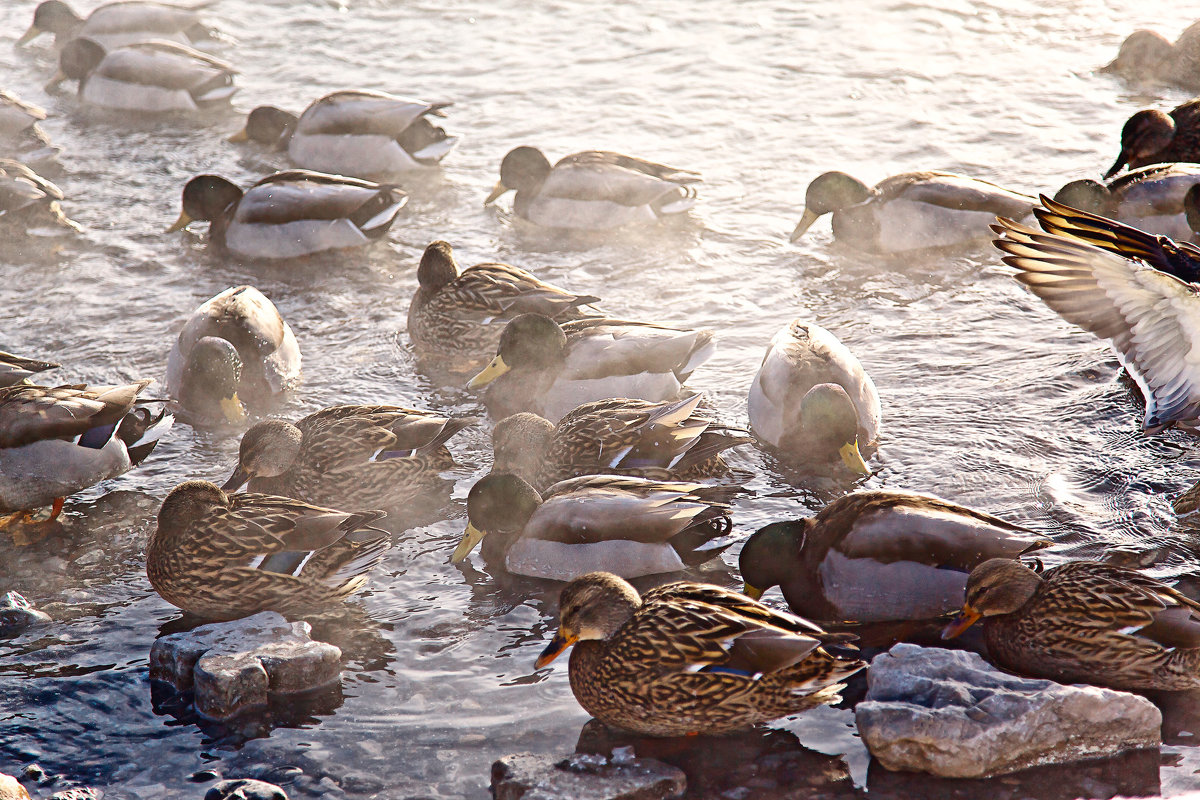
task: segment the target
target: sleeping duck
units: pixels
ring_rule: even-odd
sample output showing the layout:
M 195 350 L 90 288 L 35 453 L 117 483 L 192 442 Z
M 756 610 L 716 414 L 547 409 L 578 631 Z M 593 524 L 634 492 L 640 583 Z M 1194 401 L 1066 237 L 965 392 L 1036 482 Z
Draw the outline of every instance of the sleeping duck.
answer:
M 384 236 L 409 196 L 395 187 L 349 177 L 299 170 L 288 170 L 264 177 L 244 191 L 228 180 L 216 175 L 198 175 L 187 182 L 182 193 L 182 213 L 167 232 L 179 231 L 194 221 L 210 221 L 209 241 L 237 256 L 248 259 L 285 259 L 365 245 Z
M 537 148 L 522 145 L 505 155 L 500 168 L 501 178 L 485 201 L 487 206 L 509 190 L 515 190 L 513 209 L 516 215 L 542 227 L 566 229 L 603 230 L 635 223 L 646 223 L 685 212 L 694 205 L 696 198 L 694 184 L 701 180 L 698 173 L 608 151 L 585 151 L 564 157 L 552 166 L 543 153 Z
M 1192 239 L 1193 231 L 1188 222 L 1184 201 L 1192 187 L 1200 184 L 1200 163 L 1167 163 L 1151 165 L 1130 171 L 1104 184 L 1091 179 L 1080 179 L 1067 183 L 1054 196 L 1055 201 L 1074 208 L 1122 222 L 1149 233 L 1163 235 L 1179 240 Z
M 345 90 L 329 94 L 315 101 L 299 116 L 272 106 L 261 106 L 250 112 L 244 129 L 232 137 L 231 141 L 251 140 L 287 150 L 290 159 L 299 168 L 379 180 L 393 178 L 408 171 L 435 166 L 457 145 L 458 137 L 449 135 L 430 118 L 445 116 L 444 110 L 450 103 L 431 103 L 379 92 L 359 90 Z
M 44 32 L 54 33 L 56 44 L 60 45 L 72 38 L 89 37 L 108 49 L 148 40 L 166 40 L 184 43 L 207 37 L 211 32 L 201 21 L 198 12 L 210 3 L 187 7 L 143 0 L 127 0 L 105 4 L 92 11 L 86 19 L 80 17 L 63 0 L 45 0 L 36 7 L 32 25 L 17 42 L 18 46 L 25 45 Z
M 880 253 L 955 246 L 989 235 L 989 226 L 997 215 L 1019 219 L 1028 215 L 1036 202 L 1035 198 L 975 178 L 939 171 L 911 172 L 892 176 L 871 187 L 845 173 L 833 171 L 818 176 L 807 187 L 805 212 L 790 237 L 791 242 L 798 241 L 820 216 L 831 212 L 833 232 L 836 239 L 863 250 Z

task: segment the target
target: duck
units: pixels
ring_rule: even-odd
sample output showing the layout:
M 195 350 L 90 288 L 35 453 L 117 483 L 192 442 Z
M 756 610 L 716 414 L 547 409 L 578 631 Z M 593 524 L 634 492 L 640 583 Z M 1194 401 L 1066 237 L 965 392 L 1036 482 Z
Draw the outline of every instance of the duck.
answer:
M 847 646 L 847 634 L 831 634 L 805 619 L 773 609 L 722 587 L 688 582 L 669 583 L 640 595 L 631 584 L 612 574 L 597 572 L 581 576 L 562 589 L 557 633 L 534 663 L 540 670 L 573 645 L 568 667 L 570 687 L 580 705 L 603 723 L 645 736 L 719 735 L 839 701 L 843 681 L 867 667 L 866 662 L 829 651 L 829 646 Z
M 598 568 L 629 578 L 678 571 L 710 561 L 731 544 L 730 500 L 742 490 L 736 486 L 711 486 L 696 482 L 657 481 L 628 476 L 608 475 L 586 476 L 552 484 L 543 495 L 514 473 L 489 473 L 474 484 L 467 497 L 468 526 L 451 557 L 451 564 L 463 561 L 481 541 L 484 560 L 501 566 L 511 574 L 565 582 Z
M 381 92 L 361 90 L 343 90 L 328 94 L 310 104 L 299 116 L 273 106 L 260 106 L 251 111 L 244 128 L 229 141 L 254 141 L 285 150 L 295 167 L 376 180 L 391 179 L 408 172 L 437 166 L 458 143 L 459 137 L 448 135 L 432 118 L 444 117 L 450 102 L 428 102 Z
M 0 157 L 11 158 L 27 165 L 34 169 L 55 167 L 62 148 L 53 145 L 38 123 L 48 118 L 45 109 L 24 100 L 14 93 L 6 90 L 0 90 Z
M 514 472 L 540 491 L 559 481 L 595 473 L 628 475 L 659 480 L 685 481 L 726 478 L 733 474 L 720 454 L 728 449 L 753 442 L 747 431 L 719 424 L 710 412 L 698 408 L 704 397 L 698 393 L 677 401 L 652 402 L 630 398 L 612 398 L 581 404 L 556 425 L 535 414 L 526 411 L 502 419 L 493 427 L 493 472 Z
M 135 43 L 108 50 L 92 38 L 76 38 L 67 43 L 59 53 L 59 70 L 44 89 L 49 93 L 65 80 L 78 80 L 78 97 L 83 104 L 124 114 L 147 115 L 209 111 L 226 107 L 238 88 L 232 84 L 237 71 L 226 62 L 182 44 L 156 40 Z
M 183 189 L 181 215 L 166 232 L 177 232 L 195 221 L 210 221 L 209 240 L 217 247 L 237 257 L 250 260 L 288 259 L 366 245 L 385 236 L 409 195 L 395 187 L 354 178 L 300 170 L 286 170 L 263 177 L 244 191 L 224 177 L 205 173 L 190 179 Z
M 77 231 L 81 230 L 80 226 L 66 216 L 61 207 L 64 194 L 59 187 L 21 162 L 0 157 L 0 228 L 26 227 L 45 223 Z
M 967 581 L 964 603 L 959 615 L 944 629 L 943 638 L 955 638 L 981 618 L 990 659 L 1005 669 L 1021 675 L 1047 679 L 1066 684 L 1083 683 L 1133 691 L 1178 691 L 1200 689 L 1200 604 L 1171 587 L 1134 570 L 1092 561 L 1071 562 L 1040 572 L 1011 559 L 991 559 L 975 567 Z
M 65 385 L 52 387 L 19 383 L 0 388 L 0 512 L 8 512 L 0 523 L 33 522 L 32 510 L 52 506 L 47 522 L 55 521 L 62 511 L 66 497 L 124 473 L 143 461 L 172 426 L 173 416 L 164 409 L 155 413 L 145 406 L 158 401 L 138 399 L 150 379 L 118 386 Z
M 1042 231 L 1000 217 L 994 230 L 1001 235 L 993 244 L 1006 254 L 1001 260 L 1018 270 L 1015 277 L 1067 321 L 1108 340 L 1146 402 L 1142 430 L 1152 434 L 1173 426 L 1195 432 L 1200 419 L 1200 375 L 1190 357 L 1193 320 L 1200 309 L 1200 247 L 1145 233 L 1115 221 L 1065 206 L 1044 196 L 1036 215 Z
M 1106 73 L 1113 73 L 1140 83 L 1159 83 L 1173 85 L 1192 91 L 1200 91 L 1200 22 L 1196 22 L 1185 29 L 1174 43 L 1158 32 L 1143 29 L 1134 31 L 1121 44 L 1117 57 L 1099 71 Z
M 682 383 L 714 352 L 713 333 L 708 330 L 689 330 L 601 317 L 590 317 L 560 324 L 542 314 L 524 313 L 511 320 L 502 332 L 494 359 L 467 383 L 468 390 L 489 386 L 485 401 L 490 411 L 499 419 L 521 411 L 532 411 L 555 423 L 581 403 L 614 397 L 628 397 L 656 402 L 678 399 Z
M 769 589 L 778 585 L 793 612 L 825 624 L 931 620 L 958 610 L 970 570 L 991 558 L 1014 558 L 1049 547 L 1051 543 L 1025 528 L 988 514 L 927 494 L 887 489 L 855 492 L 833 500 L 812 518 L 770 523 L 746 539 L 738 558 L 746 595 L 757 600 Z
M 295 499 L 250 493 L 227 494 L 210 481 L 192 480 L 177 485 L 163 501 L 146 553 L 146 571 L 152 586 L 165 601 L 194 616 L 217 620 L 235 619 L 268 609 L 287 614 L 302 613 L 347 597 L 365 586 L 369 572 L 381 562 L 389 545 L 388 533 L 372 525 L 386 515 L 381 511 L 340 511 L 309 504 Z
M 0 388 L 17 385 L 31 385 L 30 378 L 42 372 L 61 367 L 60 363 L 25 357 L 0 350 Z
M 43 0 L 36 8 L 31 26 L 16 43 L 17 47 L 26 45 L 44 32 L 52 33 L 58 46 L 78 36 L 92 38 L 107 48 L 111 48 L 153 39 L 176 41 L 182 43 L 208 37 L 212 32 L 203 22 L 199 13 L 209 2 L 190 7 L 173 5 L 145 0 L 124 0 L 105 4 L 92 11 L 86 19 L 81 17 L 62 0 Z
M 802 218 L 790 235 L 790 242 L 797 242 L 822 215 L 831 212 L 834 238 L 864 251 L 884 254 L 931 248 L 952 247 L 985 237 L 996 215 L 1019 219 L 1028 216 L 1036 202 L 1035 198 L 980 179 L 943 171 L 926 171 L 903 173 L 885 179 L 872 187 L 843 172 L 831 171 L 819 175 L 808 185 Z
M 168 394 L 177 400 L 181 411 L 191 424 L 198 426 L 237 425 L 247 421 L 248 409 L 257 412 L 268 407 L 299 383 L 301 375 L 301 352 L 293 332 L 274 304 L 254 286 L 242 285 L 224 290 L 200 305 L 185 322 L 168 356 L 166 383 Z
M 407 328 L 412 345 L 422 358 L 433 360 L 455 372 L 475 371 L 483 367 L 495 352 L 505 325 L 519 314 L 531 312 L 541 313 L 560 323 L 600 313 L 582 308 L 600 301 L 600 297 L 575 293 L 542 281 L 524 269 L 501 263 L 482 263 L 460 271 L 450 243 L 439 240 L 429 244 L 424 251 L 417 272 L 419 286 L 410 303 L 407 320 Z
M 247 484 L 250 492 L 291 497 L 318 505 L 395 510 L 436 489 L 442 482 L 439 473 L 457 466 L 444 443 L 465 428 L 479 421 L 474 418 L 449 419 L 431 412 L 388 405 L 339 405 L 322 409 L 293 423 L 279 419 L 264 420 L 250 427 L 241 438 L 237 466 L 221 489 L 230 493 Z
M 1126 172 L 1105 184 L 1091 179 L 1078 179 L 1065 184 L 1054 196 L 1055 202 L 1097 215 L 1113 219 L 1153 234 L 1164 235 L 1177 240 L 1189 240 L 1195 234 L 1188 222 L 1184 202 L 1190 188 L 1200 183 L 1200 164 L 1186 163 L 1167 163 L 1150 165 Z
M 749 391 L 748 410 L 750 429 L 760 441 L 777 450 L 786 460 L 807 466 L 817 472 L 831 471 L 839 462 L 853 473 L 867 476 L 871 471 L 861 454 L 874 448 L 878 441 L 881 418 L 881 404 L 875 385 L 855 355 L 830 332 L 814 323 L 796 319 L 782 327 L 772 338 Z
M 1152 164 L 1176 162 L 1200 162 L 1200 99 L 1194 99 L 1178 106 L 1168 113 L 1155 109 L 1144 109 L 1133 114 L 1124 124 L 1121 134 L 1121 149 L 1115 162 L 1104 175 L 1105 180 L 1111 177 L 1125 167 L 1132 169 Z
M 515 191 L 512 211 L 519 217 L 545 228 L 588 230 L 606 230 L 631 224 L 648 223 L 683 214 L 695 204 L 697 196 L 694 184 L 702 181 L 699 173 L 608 151 L 585 151 L 565 156 L 552 166 L 541 150 L 530 146 L 520 146 L 505 154 L 500 167 L 500 180 L 486 199 L 484 205 L 490 205 L 509 190 Z

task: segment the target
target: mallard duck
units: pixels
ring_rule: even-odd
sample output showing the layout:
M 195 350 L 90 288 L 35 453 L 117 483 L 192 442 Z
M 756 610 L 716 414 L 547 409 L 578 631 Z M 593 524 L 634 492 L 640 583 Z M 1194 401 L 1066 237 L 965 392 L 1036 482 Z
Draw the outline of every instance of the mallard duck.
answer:
M 974 568 L 966 584 L 965 602 L 959 615 L 944 631 L 944 638 L 955 638 L 982 617 L 990 659 L 1004 668 L 1017 673 L 1067 683 L 1085 683 L 1126 690 L 1188 690 L 1200 688 L 1200 604 L 1163 583 L 1135 571 L 1096 562 L 1082 561 L 1065 564 L 1039 573 L 1012 559 L 991 559 Z
M 556 483 L 540 494 L 522 478 L 509 473 L 492 473 L 477 481 L 467 498 L 468 527 L 451 557 L 453 564 L 463 560 L 482 541 L 485 560 L 502 566 L 510 573 L 552 580 L 570 580 L 593 569 L 603 569 L 629 578 L 675 571 L 708 562 L 731 543 L 730 499 L 742 489 L 735 486 L 713 486 L 692 482 L 668 482 L 613 475 L 586 476 Z
M 752 432 L 762 441 L 780 450 L 787 459 L 805 463 L 819 471 L 827 469 L 840 460 L 851 471 L 865 475 L 871 473 L 862 456 L 862 450 L 874 447 L 878 440 L 881 412 L 881 404 L 873 382 L 853 353 L 832 334 L 818 325 L 797 319 L 782 328 L 773 338 L 750 388 L 748 403 L 748 414 Z
M 180 113 L 211 109 L 227 104 L 237 89 L 233 84 L 234 70 L 230 65 L 198 50 L 174 42 L 150 41 L 131 44 L 108 51 L 93 39 L 79 38 L 70 41 L 59 53 L 59 71 L 45 88 L 49 92 L 64 80 L 78 80 L 78 96 L 83 103 L 113 111 L 138 114 Z
M 198 12 L 210 3 L 186 7 L 142 0 L 127 0 L 105 4 L 92 11 L 86 19 L 80 17 L 66 3 L 59 0 L 45 0 L 36 7 L 32 24 L 17 42 L 17 46 L 25 45 L 44 32 L 53 33 L 57 44 L 78 37 L 89 37 L 108 49 L 153 39 L 183 42 L 192 41 L 208 36 L 211 32 L 201 21 Z
M 653 737 L 725 733 L 840 700 L 841 681 L 867 667 L 865 662 L 832 654 L 824 646 L 847 643 L 846 634 L 830 634 L 804 619 L 778 611 L 718 586 L 682 582 L 663 585 L 642 595 L 616 575 L 599 572 L 579 577 L 565 587 L 560 597 L 559 626 L 555 636 L 537 659 L 536 668 L 543 668 L 568 647 L 575 645 L 567 667 L 572 691 L 582 707 L 603 723 Z
M 696 189 L 691 185 L 701 180 L 698 173 L 608 151 L 586 151 L 562 157 L 553 167 L 542 152 L 535 147 L 523 146 L 511 150 L 502 161 L 500 169 L 501 178 L 484 202 L 489 205 L 510 189 L 516 191 L 512 209 L 516 215 L 537 225 L 549 228 L 603 230 L 635 223 L 645 223 L 685 212 L 696 203 Z
M 720 425 L 711 414 L 698 408 L 703 396 L 696 394 L 682 400 L 657 403 L 627 398 L 614 398 L 586 403 L 567 414 L 556 426 L 535 413 L 523 412 L 498 421 L 493 431 L 494 472 L 514 472 L 540 490 L 556 482 L 584 475 L 600 473 L 630 475 L 661 480 L 683 481 L 727 477 L 731 472 L 720 455 L 723 450 L 754 441 L 743 430 Z
M 0 512 L 19 512 L 4 519 L 9 523 L 22 513 L 53 504 L 48 522 L 57 518 L 67 496 L 124 473 L 141 462 L 172 425 L 173 417 L 164 410 L 153 414 L 138 397 L 151 381 L 145 380 L 126 385 L 111 387 L 62 386 L 54 387 L 20 384 L 0 388 Z
M 495 356 L 486 368 L 470 379 L 467 388 L 476 389 L 492 383 L 485 398 L 490 411 L 499 418 L 529 409 L 555 423 L 581 403 L 615 397 L 625 397 L 657 402 L 678 398 L 682 382 L 715 351 L 712 331 L 693 331 L 605 318 L 587 318 L 559 324 L 541 314 L 529 313 L 515 317 L 503 330 Z
M 55 164 L 61 148 L 52 145 L 48 137 L 38 124 L 47 117 L 46 111 L 40 107 L 23 100 L 11 92 L 0 90 L 0 156 L 10 157 L 34 168 L 44 168 Z
M 818 176 L 807 186 L 805 212 L 790 237 L 791 242 L 798 241 L 821 215 L 833 212 L 832 225 L 835 239 L 871 252 L 888 253 L 919 249 L 955 246 L 987 235 L 989 226 L 998 214 L 1019 219 L 1028 215 L 1036 202 L 1035 198 L 996 185 L 987 181 L 947 172 L 931 171 L 904 173 L 887 178 L 871 188 L 846 173 L 833 171 Z
M 502 263 L 483 263 L 459 272 L 451 244 L 436 240 L 426 247 L 418 269 L 419 286 L 409 306 L 407 328 L 414 348 L 424 357 L 436 359 L 440 364 L 458 371 L 477 370 L 495 353 L 505 325 L 517 315 L 530 312 L 541 313 L 561 323 L 588 315 L 579 307 L 600 301 L 596 296 L 575 294 L 540 280 L 525 270 Z
M 301 377 L 301 355 L 295 336 L 272 302 L 254 287 L 245 285 L 227 289 L 202 304 L 187 320 L 169 354 L 166 384 L 168 393 L 179 401 L 192 424 L 242 423 L 247 417 L 246 406 L 258 411 L 270 405 L 282 393 L 294 388 Z
M 199 175 L 188 181 L 182 192 L 182 214 L 167 232 L 179 231 L 194 221 L 210 221 L 209 240 L 236 256 L 248 259 L 285 259 L 365 245 L 384 236 L 409 197 L 398 188 L 349 177 L 298 170 L 287 170 L 264 177 L 244 191 L 228 180 L 216 175 Z
M 1190 188 L 1200 183 L 1200 164 L 1171 163 L 1151 165 L 1128 172 L 1105 184 L 1089 179 L 1075 180 L 1063 186 L 1054 196 L 1055 201 L 1080 210 L 1117 220 L 1149 233 L 1163 235 L 1180 240 L 1189 239 L 1194 235 L 1186 216 L 1184 202 Z
M 991 515 L 929 495 L 891 490 L 856 491 L 833 501 L 812 518 L 773 523 L 760 529 L 745 542 L 738 560 L 747 595 L 756 599 L 773 586 L 780 586 L 788 605 L 798 614 L 827 623 L 928 620 L 957 610 L 969 571 L 990 558 L 1013 558 L 1051 545 L 1028 530 Z
M 438 473 L 457 466 L 444 444 L 459 431 L 477 421 L 473 418 L 450 419 L 425 411 L 382 405 L 344 405 L 325 408 L 294 423 L 276 419 L 261 421 L 246 431 L 241 442 L 237 467 L 222 489 L 233 492 L 248 481 L 251 492 L 294 497 L 319 505 L 397 509 L 442 484 Z
M 268 609 L 286 613 L 301 612 L 346 597 L 364 587 L 370 571 L 382 560 L 389 543 L 387 532 L 371 525 L 385 516 L 383 511 L 340 512 L 288 498 L 249 493 L 229 494 L 207 481 L 189 481 L 176 486 L 163 502 L 147 551 L 146 569 L 151 585 L 168 602 L 189 613 L 211 619 L 233 619 Z
M 59 363 L 27 358 L 6 352 L 0 350 L 0 388 L 20 384 L 30 385 L 29 377 L 44 371 L 61 367 Z
M 1124 40 L 1115 59 L 1103 68 L 1101 72 L 1114 73 L 1139 82 L 1167 83 L 1191 90 L 1200 90 L 1200 21 L 1185 29 L 1173 45 L 1164 35 L 1145 29 L 1135 31 Z
M 1156 109 L 1148 109 L 1137 112 L 1126 121 L 1121 134 L 1121 150 L 1114 164 L 1103 176 L 1107 179 L 1117 173 L 1122 167 L 1127 166 L 1132 169 L 1151 164 L 1174 162 L 1200 162 L 1200 99 L 1195 99 L 1176 107 L 1169 114 Z
M 60 203 L 64 196 L 60 188 L 20 162 L 0 157 L 0 227 L 23 226 L 44 223 L 80 230 L 79 226 L 63 213 Z
M 430 118 L 445 116 L 444 109 L 453 104 L 445 102 L 431 103 L 374 91 L 344 90 L 329 94 L 315 101 L 299 116 L 272 106 L 261 106 L 250 112 L 244 129 L 230 138 L 230 142 L 251 140 L 287 150 L 290 159 L 298 167 L 317 171 L 379 180 L 392 178 L 412 170 L 436 166 L 457 144 L 458 137 L 450 136 Z

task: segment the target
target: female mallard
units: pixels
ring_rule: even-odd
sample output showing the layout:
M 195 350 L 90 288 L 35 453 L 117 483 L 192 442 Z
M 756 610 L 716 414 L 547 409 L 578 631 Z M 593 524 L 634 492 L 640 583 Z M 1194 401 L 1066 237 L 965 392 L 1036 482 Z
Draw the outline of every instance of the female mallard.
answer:
M 444 110 L 452 103 L 430 103 L 380 92 L 345 90 L 329 94 L 315 101 L 299 116 L 272 106 L 261 106 L 250 112 L 244 129 L 229 141 L 251 140 L 287 150 L 290 159 L 298 168 L 379 180 L 390 179 L 413 170 L 435 166 L 457 145 L 458 137 L 450 136 L 430 118 L 445 116 Z
M 596 296 L 575 294 L 540 280 L 525 270 L 502 263 L 483 263 L 459 272 L 450 243 L 435 240 L 426 248 L 417 271 L 419 286 L 409 306 L 407 328 L 414 347 L 423 357 L 437 360 L 441 366 L 458 371 L 478 370 L 495 352 L 505 325 L 519 314 L 537 312 L 560 322 L 587 316 L 579 307 L 600 301 Z
M 234 69 L 228 64 L 187 46 L 171 42 L 153 41 L 127 45 L 108 51 L 93 39 L 79 38 L 70 41 L 59 53 L 59 71 L 46 87 L 48 92 L 65 80 L 78 80 L 78 96 L 83 103 L 113 111 L 139 114 L 184 113 L 210 109 L 227 104 L 237 89 L 233 84 Z
M 227 494 L 213 484 L 203 481 L 189 481 L 176 486 L 163 502 L 147 551 L 146 569 L 151 585 L 168 602 L 189 613 L 209 619 L 233 619 L 269 609 L 285 613 L 301 612 L 348 596 L 364 586 L 369 572 L 381 561 L 388 546 L 388 533 L 371 525 L 386 515 L 381 511 L 344 512 L 315 506 L 293 499 L 256 494 Z
M 959 606 L 968 572 L 990 558 L 1011 558 L 1046 547 L 1051 543 L 1007 521 L 933 496 L 890 490 L 857 492 L 832 501 L 813 518 L 768 524 L 745 541 L 738 560 L 747 595 L 756 599 L 771 587 L 779 585 L 790 608 L 803 616 L 829 623 L 845 621 L 867 622 L 928 620 L 953 611 Z
M 36 7 L 32 24 L 17 42 L 17 47 L 26 44 L 44 32 L 53 33 L 57 45 L 77 37 L 90 37 L 108 49 L 149 40 L 169 40 L 183 43 L 207 37 L 211 32 L 202 22 L 198 13 L 208 2 L 190 8 L 145 0 L 124 0 L 103 5 L 92 11 L 86 19 L 79 17 L 63 0 L 45 0 Z
M 1188 221 L 1184 202 L 1190 188 L 1200 183 L 1200 164 L 1169 163 L 1152 165 L 1128 172 L 1104 184 L 1090 179 L 1075 180 L 1063 186 L 1053 197 L 1056 202 L 1097 215 L 1117 220 L 1149 233 L 1164 235 L 1179 240 L 1188 240 L 1194 235 Z
M 242 436 L 237 467 L 222 489 L 233 492 L 248 481 L 251 492 L 293 497 L 319 505 L 396 509 L 441 486 L 440 472 L 457 466 L 443 443 L 474 422 L 475 418 L 449 419 L 429 412 L 385 405 L 343 405 L 322 409 L 294 423 L 276 419 L 256 423 Z
M 0 511 L 17 512 L 3 519 L 4 524 L 15 519 L 21 513 L 53 504 L 48 522 L 57 518 L 63 506 L 65 497 L 123 473 L 140 463 L 154 448 L 161 436 L 171 427 L 173 417 L 164 411 L 152 414 L 137 396 L 151 381 L 145 380 L 130 384 L 112 387 L 59 386 L 51 387 L 21 384 L 0 388 Z
M 683 382 L 714 352 L 713 332 L 675 329 L 651 324 L 600 318 L 587 318 L 559 324 L 540 314 L 528 313 L 515 317 L 503 330 L 494 359 L 466 385 L 473 390 L 492 383 L 485 398 L 490 411 L 499 419 L 521 411 L 533 411 L 554 423 L 584 402 L 623 396 L 655 402 L 677 399 Z
M 582 576 L 565 587 L 561 595 L 558 632 L 536 661 L 537 669 L 546 666 L 566 648 L 575 645 L 567 668 L 572 690 L 580 705 L 603 723 L 648 736 L 722 734 L 840 700 L 841 681 L 867 667 L 866 662 L 829 653 L 824 646 L 846 643 L 846 634 L 829 634 L 807 620 L 775 610 L 718 586 L 682 582 L 660 586 L 641 596 L 630 584 L 614 575 L 599 572 Z
M 729 500 L 741 490 L 735 486 L 710 486 L 698 483 L 654 481 L 632 477 L 601 475 L 577 478 L 551 485 L 543 496 L 520 477 L 507 473 L 492 473 L 479 480 L 467 495 L 468 526 L 450 561 L 461 562 L 482 541 L 485 560 L 503 566 L 509 573 L 554 580 L 570 580 L 590 570 L 601 569 L 630 578 L 680 570 L 710 561 L 732 542 L 725 538 L 731 529 Z
M 1103 176 L 1108 179 L 1126 165 L 1131 169 L 1151 164 L 1174 162 L 1200 162 L 1200 99 L 1194 99 L 1175 108 L 1169 114 L 1156 109 L 1148 109 L 1137 112 L 1126 121 L 1121 134 L 1121 150 L 1114 164 Z
M 656 479 L 684 481 L 726 477 L 731 473 L 720 454 L 727 449 L 754 441 L 742 430 L 720 425 L 709 412 L 697 409 L 703 396 L 697 394 L 683 400 L 658 403 L 626 398 L 613 398 L 583 404 L 566 415 L 556 426 L 538 415 L 524 412 L 500 420 L 493 430 L 494 472 L 514 472 L 540 490 L 554 483 L 574 477 L 600 473 L 627 475 Z
M 29 377 L 47 370 L 59 368 L 61 364 L 18 356 L 4 351 L 0 351 L 0 388 L 20 384 L 30 385 Z
M 45 168 L 55 164 L 62 148 L 52 145 L 48 137 L 38 124 L 47 117 L 46 110 L 21 99 L 11 92 L 0 90 L 0 156 L 10 157 L 34 168 Z
M 946 172 L 932 171 L 904 173 L 887 178 L 871 188 L 848 174 L 834 171 L 817 176 L 807 187 L 805 212 L 789 239 L 796 242 L 821 215 L 833 212 L 832 225 L 835 239 L 871 252 L 888 253 L 919 249 L 955 246 L 987 235 L 997 214 L 1019 219 L 1028 215 L 1036 199 L 983 180 Z
M 1200 90 L 1200 21 L 1185 29 L 1173 44 L 1161 34 L 1148 30 L 1138 30 L 1129 35 L 1120 46 L 1117 57 L 1100 71 L 1119 74 L 1128 79 L 1143 83 L 1161 83 L 1175 85 L 1194 92 Z
M 248 259 L 284 259 L 305 256 L 320 252 L 362 246 L 383 237 L 407 201 L 407 194 L 395 187 L 349 177 L 299 170 L 286 170 L 262 178 L 244 191 L 225 178 L 214 175 L 198 175 L 187 182 L 182 193 L 182 213 L 167 232 L 179 231 L 194 221 L 210 221 L 209 240 L 236 256 Z
M 607 151 L 586 151 L 566 156 L 552 166 L 543 153 L 535 147 L 522 146 L 512 150 L 502 160 L 500 171 L 501 178 L 485 201 L 487 206 L 509 190 L 515 190 L 513 209 L 517 216 L 546 228 L 604 230 L 635 223 L 645 223 L 685 212 L 695 204 L 697 190 L 691 185 L 701 180 L 698 173 Z
M 1180 691 L 1200 688 L 1200 604 L 1159 581 L 1132 570 L 1089 561 L 1072 562 L 1038 573 L 1011 559 L 992 559 L 974 568 L 967 582 L 964 605 L 958 617 L 943 631 L 944 638 L 954 638 L 982 617 L 989 656 L 1000 666 L 1016 673 L 1067 683 L 1086 683 L 1118 689 Z
M 192 425 L 237 424 L 247 419 L 246 405 L 257 412 L 271 405 L 279 395 L 298 385 L 301 369 L 301 355 L 294 334 L 272 302 L 253 286 L 230 287 L 202 304 L 185 323 L 168 356 L 166 384 L 168 393 L 178 400 Z
M 62 213 L 60 202 L 65 197 L 59 187 L 20 162 L 0 157 L 0 226 L 9 228 L 48 224 L 79 230 L 79 226 Z
M 778 449 L 790 460 L 802 461 L 822 472 L 840 461 L 853 472 L 865 475 L 871 473 L 862 456 L 862 450 L 874 447 L 878 441 L 881 406 L 874 384 L 856 357 L 832 334 L 816 324 L 795 320 L 779 331 L 772 340 L 751 386 L 748 401 L 748 414 L 752 432 L 762 441 Z

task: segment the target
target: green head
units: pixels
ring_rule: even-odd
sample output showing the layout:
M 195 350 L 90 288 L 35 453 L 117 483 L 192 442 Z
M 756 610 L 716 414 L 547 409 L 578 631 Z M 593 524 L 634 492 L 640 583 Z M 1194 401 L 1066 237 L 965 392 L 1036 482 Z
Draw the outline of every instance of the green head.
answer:
M 463 538 L 451 556 L 451 563 L 462 561 L 487 534 L 508 534 L 520 532 L 543 501 L 541 496 L 531 485 L 521 478 L 510 473 L 492 473 L 479 480 L 470 490 L 467 500 L 468 524 Z
M 526 368 L 536 370 L 551 368 L 562 363 L 566 356 L 566 337 L 560 326 L 550 318 L 537 313 L 527 313 L 516 317 L 508 323 L 500 338 L 496 356 L 488 366 L 469 381 L 467 388 L 474 389 L 484 386 L 512 369 Z
M 790 240 L 794 242 L 801 238 L 807 230 L 821 215 L 843 209 L 863 202 L 871 197 L 871 189 L 855 178 L 843 172 L 831 171 L 818 176 L 809 185 L 806 192 L 806 206 L 801 220 L 790 236 Z
M 753 599 L 759 599 L 764 592 L 783 583 L 799 569 L 798 555 L 803 544 L 808 524 L 806 520 L 772 523 L 756 531 L 744 544 L 739 557 L 739 567 L 744 583 L 744 593 Z

